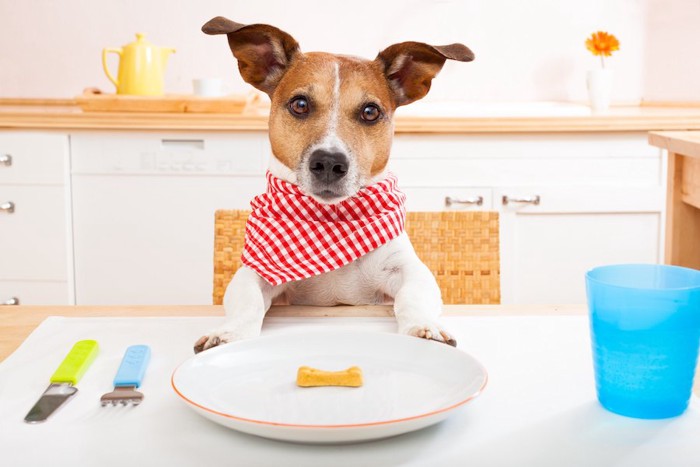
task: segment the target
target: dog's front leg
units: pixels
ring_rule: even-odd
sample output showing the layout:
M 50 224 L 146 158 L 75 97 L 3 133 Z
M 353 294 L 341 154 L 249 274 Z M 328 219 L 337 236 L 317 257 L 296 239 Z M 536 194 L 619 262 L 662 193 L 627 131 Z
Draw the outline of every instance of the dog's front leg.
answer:
M 441 292 L 430 270 L 421 261 L 412 261 L 402 267 L 400 283 L 394 298 L 394 311 L 398 325 L 398 332 L 422 338 L 436 340 L 456 347 L 456 340 L 437 322 L 442 310 Z
M 250 268 L 244 266 L 237 271 L 226 289 L 223 301 L 227 319 L 225 323 L 209 332 L 195 343 L 194 349 L 196 353 L 219 345 L 238 340 L 260 336 L 264 315 L 270 307 L 273 298 L 283 292 L 284 286 L 272 286 L 264 280 Z
M 385 284 L 384 292 L 394 298 L 394 311 L 397 321 L 399 333 L 443 342 L 456 347 L 456 340 L 437 322 L 442 310 L 442 304 L 441 292 L 433 275 L 426 265 L 417 257 L 406 235 L 404 235 L 393 241 L 384 263 L 383 270 L 389 273 L 389 277 Z

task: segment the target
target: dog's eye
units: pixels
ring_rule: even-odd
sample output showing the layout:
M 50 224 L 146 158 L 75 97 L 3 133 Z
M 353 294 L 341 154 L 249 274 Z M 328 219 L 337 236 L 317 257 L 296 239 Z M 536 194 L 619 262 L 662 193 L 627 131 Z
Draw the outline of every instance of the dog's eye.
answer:
M 303 116 L 309 112 L 309 104 L 306 98 L 302 97 L 296 97 L 289 102 L 289 108 L 292 114 L 296 116 Z
M 367 104 L 363 109 L 361 113 L 361 117 L 364 121 L 369 122 L 374 122 L 380 117 L 381 113 L 380 109 L 374 104 Z

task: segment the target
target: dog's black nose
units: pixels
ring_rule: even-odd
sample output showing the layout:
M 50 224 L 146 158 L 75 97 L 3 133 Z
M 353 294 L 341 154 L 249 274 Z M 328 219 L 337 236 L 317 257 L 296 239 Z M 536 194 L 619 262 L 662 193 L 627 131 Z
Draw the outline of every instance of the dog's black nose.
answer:
M 334 182 L 342 178 L 347 174 L 348 166 L 348 160 L 345 154 L 338 152 L 332 152 L 324 150 L 315 150 L 312 154 L 309 160 L 309 169 L 316 179 L 328 183 Z

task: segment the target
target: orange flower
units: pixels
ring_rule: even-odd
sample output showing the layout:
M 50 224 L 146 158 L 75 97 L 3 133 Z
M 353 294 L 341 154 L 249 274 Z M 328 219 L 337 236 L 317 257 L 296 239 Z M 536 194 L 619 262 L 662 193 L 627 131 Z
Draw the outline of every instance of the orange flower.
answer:
M 586 47 L 594 56 L 611 56 L 613 52 L 619 50 L 619 40 L 613 35 L 603 31 L 599 31 L 592 34 L 586 41 Z

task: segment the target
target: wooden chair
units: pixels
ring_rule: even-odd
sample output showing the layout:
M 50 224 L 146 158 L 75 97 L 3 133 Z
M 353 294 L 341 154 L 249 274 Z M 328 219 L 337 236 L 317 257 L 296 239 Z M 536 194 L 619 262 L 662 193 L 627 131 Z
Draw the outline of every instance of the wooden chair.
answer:
M 497 212 L 470 212 L 448 211 L 444 212 L 407 212 L 406 230 L 418 256 L 434 274 L 441 289 L 444 304 L 500 304 L 499 220 Z M 225 290 L 233 275 L 241 265 L 240 257 L 244 242 L 245 225 L 249 212 L 236 210 L 218 210 L 215 215 L 214 275 L 213 304 L 221 304 Z

